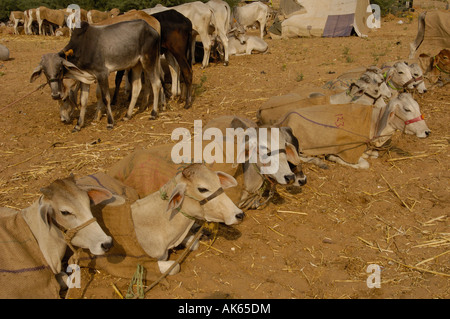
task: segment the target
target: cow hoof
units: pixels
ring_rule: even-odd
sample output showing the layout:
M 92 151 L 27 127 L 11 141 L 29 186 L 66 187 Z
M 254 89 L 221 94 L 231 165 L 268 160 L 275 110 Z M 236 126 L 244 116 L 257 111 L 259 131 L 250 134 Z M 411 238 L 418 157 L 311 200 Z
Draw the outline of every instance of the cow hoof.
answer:
M 128 121 L 131 119 L 127 116 L 125 116 L 121 119 L 124 121 Z
M 155 120 L 158 116 L 158 112 L 157 112 L 154 110 L 152 110 L 150 118 L 150 120 Z
M 79 130 L 81 129 L 77 126 L 75 126 L 71 132 L 74 133 L 81 131 Z
M 107 130 L 112 130 L 114 126 L 113 124 L 107 124 Z
M 191 104 L 186 103 L 184 107 L 184 109 L 188 109 L 191 108 Z
M 225 63 L 224 61 L 224 66 L 228 66 L 229 64 L 229 62 L 227 60 Z

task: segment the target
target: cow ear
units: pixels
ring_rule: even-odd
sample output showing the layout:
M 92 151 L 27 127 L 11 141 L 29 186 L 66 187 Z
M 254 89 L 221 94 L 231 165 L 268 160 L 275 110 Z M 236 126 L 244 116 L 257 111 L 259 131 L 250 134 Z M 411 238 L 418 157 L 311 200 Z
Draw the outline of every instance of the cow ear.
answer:
M 286 143 L 286 153 L 287 161 L 295 165 L 297 165 L 300 163 L 300 159 L 296 148 L 292 144 L 288 143 Z
M 90 199 L 92 204 L 95 205 L 99 204 L 105 201 L 109 200 L 114 197 L 112 193 L 106 189 L 102 188 L 93 188 L 86 191 Z
M 65 75 L 66 78 L 69 78 L 77 80 L 86 84 L 93 84 L 96 80 L 95 76 L 85 71 L 80 70 L 76 65 L 64 59 L 63 60 L 63 66 L 64 66 L 66 70 Z
M 186 184 L 184 183 L 178 183 L 172 192 L 171 196 L 170 194 L 169 202 L 167 206 L 166 212 L 170 213 L 170 219 L 179 211 L 176 209 L 180 208 L 183 202 L 185 195 L 186 188 Z
M 43 69 L 43 67 L 40 63 L 34 70 L 30 78 L 30 83 L 34 82 L 42 73 Z
M 223 189 L 225 189 L 237 186 L 238 184 L 235 178 L 228 174 L 220 171 L 217 171 L 216 173 L 219 178 L 219 180 Z
M 50 228 L 51 224 L 52 217 L 54 216 L 54 211 L 52 207 L 44 198 L 42 195 L 39 199 L 39 204 L 38 208 L 39 214 L 43 221 L 46 226 Z

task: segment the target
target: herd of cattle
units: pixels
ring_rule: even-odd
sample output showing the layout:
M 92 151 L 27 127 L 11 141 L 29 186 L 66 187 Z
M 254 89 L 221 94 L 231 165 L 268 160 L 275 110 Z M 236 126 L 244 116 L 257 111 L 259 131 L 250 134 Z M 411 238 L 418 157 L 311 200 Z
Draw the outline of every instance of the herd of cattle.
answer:
M 237 135 L 245 144 L 242 156 L 245 160 L 238 167 L 243 176 L 242 181 L 237 178 L 235 165 L 230 163 L 228 168 L 218 170 L 208 164 L 192 164 L 185 167 L 161 159 L 170 157 L 171 144 L 129 156 L 118 163 L 128 169 L 111 170 L 107 181 L 90 186 L 72 178 L 61 179 L 42 189 L 39 199 L 19 214 L 13 210 L 2 207 L 0 218 L 0 251 L 4 257 L 40 252 L 30 260 L 20 256 L 19 263 L 0 261 L 0 297 L 59 297 L 59 286 L 47 279 L 45 287 L 33 285 L 28 279 L 34 276 L 49 276 L 63 285 L 67 276 L 61 268 L 66 246 L 87 249 L 94 255 L 105 255 L 114 248 L 115 234 L 106 234 L 92 214 L 91 205 L 127 205 L 135 232 L 136 242 L 148 256 L 155 258 L 162 274 L 174 265 L 174 261 L 168 261 L 169 250 L 190 240 L 189 231 L 197 219 L 234 225 L 244 220 L 244 210 L 257 208 L 267 202 L 273 194 L 276 185 L 291 185 L 300 187 L 307 182 L 301 168 L 301 162 L 311 162 L 323 167 L 328 166 L 320 157 L 357 168 L 368 168 L 367 157 L 378 157 L 377 151 L 397 130 L 426 139 L 431 133 L 411 92 L 422 94 L 427 91 L 425 76 L 434 85 L 450 73 L 450 49 L 444 49 L 434 57 L 422 55 L 417 61 L 399 61 L 379 67 L 373 66 L 343 74 L 324 88 L 301 94 L 297 92 L 271 98 L 261 105 L 257 113 L 257 123 L 235 115 L 213 119 L 204 128 L 219 128 L 225 136 L 227 128 L 242 129 L 243 135 Z M 145 92 L 145 101 L 149 100 L 151 87 L 153 94 L 152 117 L 156 117 L 165 98 L 161 62 L 163 54 L 171 71 L 173 96 L 181 95 L 180 83 L 184 81 L 186 108 L 191 106 L 193 44 L 197 35 L 201 38 L 204 50 L 203 68 L 208 65 L 211 42 L 210 25 L 215 27 L 214 33 L 223 45 L 225 65 L 229 63 L 231 37 L 244 46 L 249 38 L 242 29 L 259 21 L 262 39 L 268 12 L 264 4 L 255 3 L 232 10 L 223 0 L 212 0 L 207 3 L 195 2 L 169 8 L 159 6 L 141 11 L 134 11 L 119 15 L 117 11 L 101 13 L 94 10 L 81 14 L 88 21 L 73 29 L 69 42 L 59 53 L 46 53 L 30 77 L 32 82 L 44 72 L 53 99 L 61 101 L 61 120 L 70 120 L 80 92 L 81 109 L 75 132 L 83 127 L 90 85 L 97 83 L 98 101 L 96 118 L 100 118 L 106 106 L 108 129 L 114 126 L 108 80 L 110 73 L 116 72 L 116 98 L 122 76 L 126 73 L 131 85 L 131 101 L 125 118 L 130 120 L 141 89 Z M 261 127 L 280 131 L 278 143 L 274 144 L 269 139 L 256 150 L 266 161 L 249 162 L 251 146 L 245 143 L 245 129 Z M 50 19 L 62 12 L 41 7 L 23 14 L 26 32 L 33 32 L 28 26 L 36 19 L 41 34 L 46 23 L 63 26 L 64 22 Z M 277 171 L 269 174 L 262 169 L 269 158 L 278 163 Z M 120 190 L 126 187 L 135 188 L 139 199 L 132 201 Z M 240 189 L 236 200 L 227 192 L 232 188 Z M 156 177 L 144 187 L 142 178 Z M 16 230 L 19 224 L 28 231 Z M 178 272 L 179 264 L 170 273 Z M 148 165 L 136 165 L 138 160 Z M 114 184 L 113 189 L 102 186 Z M 220 150 L 220 142 L 215 149 Z

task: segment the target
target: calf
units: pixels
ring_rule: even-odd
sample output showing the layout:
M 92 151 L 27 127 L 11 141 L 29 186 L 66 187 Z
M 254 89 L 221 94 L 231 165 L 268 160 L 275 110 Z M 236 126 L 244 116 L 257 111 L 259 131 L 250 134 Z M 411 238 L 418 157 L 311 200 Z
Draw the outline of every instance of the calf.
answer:
M 430 57 L 429 55 L 423 54 L 420 55 L 419 60 L 422 68 L 424 72 L 424 76 L 434 85 L 444 86 L 450 82 L 450 49 L 442 49 L 436 56 Z
M 47 54 L 43 56 L 41 62 L 32 74 L 30 81 L 34 81 L 44 71 L 51 88 L 53 99 L 62 99 L 62 78 L 67 77 L 72 77 L 82 82 L 81 89 L 81 108 L 79 120 L 73 131 L 79 131 L 84 124 L 84 119 L 89 91 L 89 85 L 97 80 L 103 102 L 106 106 L 107 112 L 107 128 L 112 129 L 114 125 L 114 119 L 111 109 L 108 77 L 110 72 L 132 68 L 134 77 L 133 82 L 132 99 L 126 117 L 130 119 L 135 104 L 140 91 L 141 71 L 145 71 L 146 79 L 150 79 L 153 91 L 153 105 L 152 116 L 156 116 L 158 112 L 159 93 L 162 87 L 160 76 L 160 37 L 156 30 L 142 20 L 122 22 L 106 26 L 91 26 L 83 21 L 80 28 L 75 29 L 69 42 L 62 51 L 57 54 Z M 97 110 L 97 119 L 102 114 Z
M 87 249 L 95 255 L 102 255 L 112 247 L 112 238 L 106 235 L 92 215 L 90 207 L 90 201 L 97 204 L 111 198 L 112 194 L 106 190 L 98 188 L 90 188 L 86 189 L 76 186 L 73 176 L 65 179 L 55 181 L 47 187 L 41 189 L 42 195 L 29 207 L 24 209 L 20 212 L 2 209 L 0 216 L 0 247 L 2 254 L 0 261 L 0 297 L 5 298 L 13 298 L 18 295 L 22 298 L 57 297 L 58 287 L 50 286 L 48 281 L 55 281 L 54 274 L 62 279 L 67 276 L 62 272 L 62 262 L 67 246 L 73 248 L 71 245 Z M 46 282 L 42 282 L 42 278 L 48 270 L 53 274 Z M 46 295 L 46 289 L 56 290 L 56 294 Z M 21 261 L 15 265 L 14 258 Z M 43 285 L 35 287 L 39 282 Z M 11 227 L 12 224 L 21 228 Z

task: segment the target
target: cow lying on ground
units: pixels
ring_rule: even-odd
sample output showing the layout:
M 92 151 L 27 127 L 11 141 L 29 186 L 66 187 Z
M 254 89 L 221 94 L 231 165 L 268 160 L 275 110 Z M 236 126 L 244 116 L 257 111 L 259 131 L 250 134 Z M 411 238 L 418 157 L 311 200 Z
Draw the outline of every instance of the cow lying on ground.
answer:
M 145 263 L 145 257 L 149 256 L 156 259 L 161 273 L 165 272 L 175 261 L 167 261 L 169 254 L 169 250 L 192 239 L 187 235 L 196 220 L 225 223 L 227 225 L 233 225 L 241 222 L 244 217 L 243 211 L 236 206 L 224 191 L 237 185 L 236 180 L 227 173 L 212 170 L 204 164 L 192 164 L 184 167 L 180 166 L 172 172 L 167 174 L 167 179 L 162 185 L 151 185 L 153 190 L 139 199 L 134 201 L 135 192 L 124 194 L 119 193 L 118 195 L 131 198 L 123 198 L 128 201 L 126 209 L 119 212 L 121 214 L 129 214 L 132 222 L 126 221 L 120 216 L 109 218 L 107 210 L 109 205 L 100 211 L 93 209 L 99 216 L 114 239 L 117 237 L 118 245 L 129 251 L 120 251 L 121 247 L 113 248 L 110 253 L 113 260 L 116 254 L 132 254 L 131 260 Z M 107 175 L 102 177 L 95 174 L 94 179 L 107 187 L 118 183 L 122 186 L 116 187 L 122 189 L 128 186 Z M 169 274 L 176 274 L 180 268 L 178 264 Z M 135 189 L 141 190 L 146 186 L 141 184 Z M 121 260 L 117 260 L 117 267 L 121 267 Z M 118 221 L 124 221 L 119 225 L 112 225 Z M 131 231 L 125 224 L 132 225 Z M 104 178 L 106 177 L 116 182 L 111 182 Z M 83 184 L 86 184 L 87 179 L 83 178 Z M 124 232 L 127 238 L 122 239 Z M 132 247 L 134 243 L 140 247 Z M 142 249 L 144 256 L 140 256 Z M 128 276 L 133 274 L 128 272 Z
M 228 38 L 229 54 L 238 56 L 245 55 L 249 55 L 257 53 L 267 53 L 268 49 L 268 44 L 263 40 L 258 37 L 254 36 L 246 36 L 240 39 L 237 38 L 233 35 L 229 35 Z M 217 48 L 221 56 L 224 56 L 224 51 L 220 43 Z
M 361 169 L 367 169 L 370 165 L 363 157 L 364 152 L 382 146 L 398 129 L 406 134 L 413 134 L 420 138 L 427 138 L 431 132 L 428 128 L 420 111 L 419 106 L 409 93 L 401 93 L 398 97 L 391 99 L 386 107 L 378 108 L 356 104 L 336 105 L 325 105 L 300 108 L 289 112 L 278 121 L 277 125 L 288 126 L 292 129 L 292 138 L 297 140 L 299 146 L 298 151 L 304 161 L 311 161 L 321 166 L 326 166 L 319 159 L 307 157 L 325 155 L 327 159 L 345 165 Z M 377 157 L 377 152 L 371 152 L 372 156 Z
M 67 244 L 87 249 L 94 255 L 102 255 L 112 247 L 112 238 L 107 236 L 93 217 L 90 208 L 90 201 L 97 204 L 111 198 L 111 192 L 100 188 L 92 188 L 84 189 L 75 185 L 74 177 L 64 179 L 55 181 L 47 187 L 41 189 L 42 195 L 29 207 L 19 212 L 6 208 L 0 208 L 0 249 L 2 258 L 0 260 L 0 298 L 59 298 L 59 285 L 55 279 L 55 274 L 62 282 L 67 275 L 62 272 L 62 260 L 65 254 Z
M 432 85 L 444 86 L 450 82 L 450 49 L 442 49 L 436 56 L 432 57 L 425 54 L 421 54 L 419 59 L 420 59 L 422 63 L 422 67 L 424 71 L 424 76 L 429 80 Z
M 310 94 L 310 98 L 304 98 L 300 95 L 294 92 L 286 95 L 272 97 L 261 105 L 256 115 L 259 125 L 273 125 L 288 112 L 301 107 L 307 107 L 315 105 L 332 104 L 344 104 L 353 103 L 367 105 L 373 105 L 376 107 L 385 107 L 384 98 L 390 98 L 391 93 L 381 76 L 370 76 L 365 74 L 348 88 L 347 91 L 327 96 L 315 94 Z
M 106 26 L 91 26 L 83 21 L 80 28 L 75 29 L 68 45 L 57 54 L 45 54 L 40 63 L 33 73 L 30 80 L 32 82 L 44 71 L 52 92 L 52 98 L 59 99 L 63 96 L 62 87 L 62 80 L 65 76 L 75 78 L 81 82 L 81 109 L 78 121 L 73 131 L 79 131 L 84 124 L 84 120 L 89 92 L 89 85 L 97 80 L 101 95 L 102 102 L 106 105 L 107 115 L 107 128 L 111 129 L 114 125 L 114 119 L 111 109 L 108 78 L 110 73 L 114 71 L 133 68 L 133 83 L 132 98 L 126 117 L 130 117 L 141 88 L 141 73 L 144 69 L 145 78 L 150 80 L 153 92 L 153 106 L 152 115 L 156 116 L 158 112 L 159 97 L 162 86 L 160 75 L 160 37 L 156 30 L 148 25 L 145 21 L 136 20 L 123 22 Z M 97 109 L 97 119 L 101 118 L 101 110 Z

